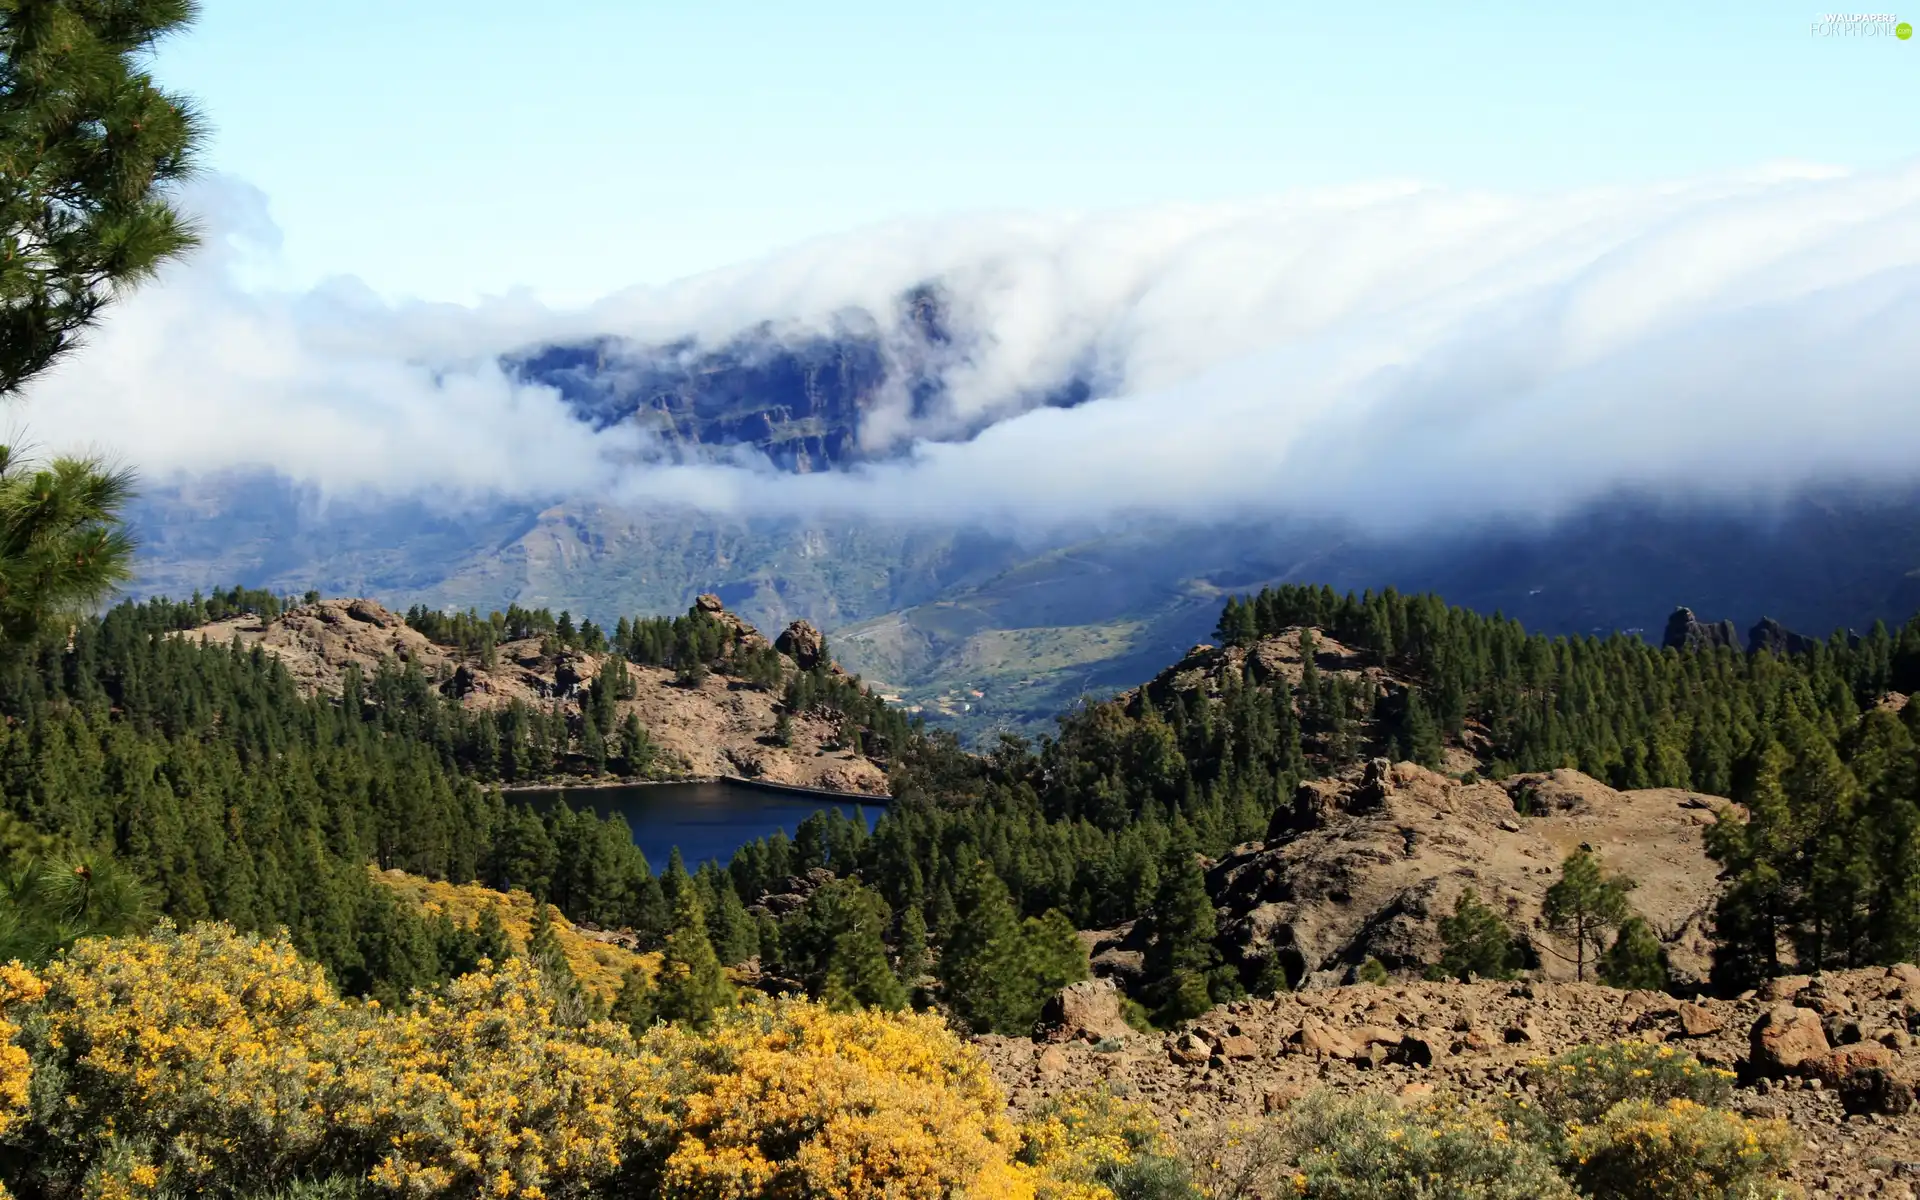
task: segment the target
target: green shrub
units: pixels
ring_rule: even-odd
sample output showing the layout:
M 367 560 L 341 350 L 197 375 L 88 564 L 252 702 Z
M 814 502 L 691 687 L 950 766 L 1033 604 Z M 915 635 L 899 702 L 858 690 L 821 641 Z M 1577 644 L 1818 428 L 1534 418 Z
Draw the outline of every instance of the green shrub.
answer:
M 1410 1109 L 1377 1094 L 1343 1097 L 1314 1092 L 1292 1106 L 1283 1120 L 1280 1138 L 1296 1168 L 1291 1183 L 1293 1194 L 1313 1200 L 1426 1200 L 1442 1196 L 1464 1200 L 1572 1200 L 1576 1195 L 1539 1148 L 1511 1134 L 1508 1125 L 1488 1112 L 1443 1102 Z
M 1121 1011 L 1123 1019 L 1131 1028 L 1142 1033 L 1153 1033 L 1157 1031 L 1148 1009 L 1138 1001 L 1130 997 L 1123 997 L 1121 1003 Z
M 1126 1160 L 1105 1163 L 1095 1171 L 1094 1182 L 1111 1192 L 1115 1200 L 1206 1200 L 1206 1196 L 1193 1183 L 1189 1171 L 1178 1159 L 1154 1152 Z
M 1661 1103 L 1643 1099 L 1625 1101 L 1611 1108 L 1596 1125 L 1580 1127 L 1570 1136 L 1568 1172 L 1584 1194 L 1599 1200 L 1766 1200 L 1798 1194 L 1780 1182 L 1778 1176 L 1791 1162 L 1796 1142 L 1784 1121 L 1752 1121 L 1678 1097 Z
M 1358 982 L 1367 984 L 1384 985 L 1389 982 L 1390 977 L 1386 968 L 1377 958 L 1369 957 L 1356 971 L 1356 978 Z
M 313 1180 L 297 1180 L 280 1187 L 237 1193 L 237 1200 L 360 1200 L 373 1194 L 371 1187 L 363 1180 L 350 1175 L 341 1174 L 321 1177 Z

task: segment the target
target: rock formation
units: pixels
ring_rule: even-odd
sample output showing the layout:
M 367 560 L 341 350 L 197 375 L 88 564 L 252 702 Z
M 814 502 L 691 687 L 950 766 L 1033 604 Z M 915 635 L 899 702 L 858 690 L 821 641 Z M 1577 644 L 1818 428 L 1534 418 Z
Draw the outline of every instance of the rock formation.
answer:
M 1662 643 L 1666 649 L 1696 650 L 1739 646 L 1737 631 L 1732 621 L 1725 620 L 1715 624 L 1707 624 L 1697 620 L 1692 610 L 1683 606 L 1676 609 L 1667 620 Z
M 1755 654 L 1766 651 L 1777 657 L 1807 653 L 1820 644 L 1820 640 L 1787 629 L 1771 617 L 1764 617 L 1749 630 L 1748 651 Z
M 1703 852 L 1701 833 L 1724 801 L 1674 789 L 1620 792 L 1571 770 L 1515 776 L 1502 783 L 1464 783 L 1417 765 L 1376 760 L 1339 778 L 1306 782 L 1276 816 L 1267 841 L 1239 848 L 1212 866 L 1207 876 L 1227 954 L 1248 966 L 1276 955 L 1297 986 L 1322 987 L 1346 981 L 1355 966 L 1374 956 L 1392 970 L 1415 972 L 1441 958 L 1438 924 L 1468 887 L 1503 915 L 1548 976 L 1573 977 L 1573 950 L 1547 934 L 1540 920 L 1541 903 L 1567 852 L 1589 844 L 1609 869 L 1626 872 L 1639 882 L 1631 901 L 1663 937 L 1674 969 L 1683 977 L 1702 978 L 1708 965 L 1703 927 L 1715 888 L 1716 870 Z
M 823 635 L 807 621 L 803 619 L 792 622 L 774 643 L 775 649 L 793 660 L 802 671 L 811 670 L 822 662 L 826 648 Z
M 1135 1032 L 1124 1019 L 1123 994 L 1111 979 L 1090 979 L 1068 986 L 1049 1000 L 1043 1010 L 1039 1026 L 1041 1039 L 1051 1041 L 1081 1040 L 1093 1042 L 1131 1037 Z

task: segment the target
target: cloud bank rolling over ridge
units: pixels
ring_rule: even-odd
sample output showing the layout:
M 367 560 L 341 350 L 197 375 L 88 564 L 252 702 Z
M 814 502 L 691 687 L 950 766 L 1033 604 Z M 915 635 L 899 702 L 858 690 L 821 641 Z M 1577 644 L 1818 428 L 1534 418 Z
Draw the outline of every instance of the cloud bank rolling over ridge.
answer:
M 1204 518 L 1283 511 L 1399 529 L 1484 515 L 1548 516 L 1623 486 L 1759 498 L 1827 478 L 1911 481 L 1920 462 L 1920 168 L 1860 174 L 1789 167 L 1660 187 L 1526 197 L 1393 185 L 1288 194 L 1257 203 L 1075 215 L 996 215 L 902 223 L 808 243 L 776 256 L 562 313 L 512 294 L 476 307 L 384 302 L 348 281 L 293 295 L 241 285 L 274 247 L 261 196 L 230 180 L 195 193 L 212 235 L 205 250 L 132 297 L 13 415 L 48 449 L 99 447 L 139 467 L 148 479 L 266 467 L 335 495 L 584 497 L 640 504 L 674 501 L 731 513 L 875 514 L 1052 525 L 1142 514 Z M 939 286 L 957 337 L 940 412 L 916 414 L 902 389 L 866 417 L 863 443 L 904 453 L 850 471 L 791 476 L 757 463 L 675 465 L 659 461 L 638 428 L 584 425 L 554 391 L 510 378 L 497 357 L 538 343 L 610 334 L 653 346 L 691 337 L 710 347 L 759 324 L 797 335 L 870 319 L 901 353 L 900 296 L 927 282 Z M 1098 381 L 1100 399 L 1069 409 L 1029 407 L 1078 373 Z M 966 442 L 921 440 L 986 426 Z

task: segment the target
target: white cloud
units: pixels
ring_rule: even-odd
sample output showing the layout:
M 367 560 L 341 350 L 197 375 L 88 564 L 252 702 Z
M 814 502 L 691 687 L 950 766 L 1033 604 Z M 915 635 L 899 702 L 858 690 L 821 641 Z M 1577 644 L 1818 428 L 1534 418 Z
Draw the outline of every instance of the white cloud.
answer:
M 1401 526 L 1489 513 L 1546 515 L 1625 483 L 1749 494 L 1821 477 L 1902 477 L 1920 463 L 1920 167 L 1861 175 L 1787 166 L 1668 187 L 1519 197 L 1391 185 L 1288 195 L 1257 203 L 1082 215 L 1002 215 L 900 224 L 807 244 L 770 259 L 556 313 L 514 294 L 477 306 L 385 305 L 349 280 L 297 296 L 243 285 L 270 273 L 275 236 L 257 193 L 221 182 L 198 200 L 218 234 L 208 250 L 118 306 L 87 349 L 34 389 L 24 416 L 41 443 L 109 445 L 154 475 L 262 465 L 336 492 L 444 490 L 687 502 L 736 511 L 868 511 L 948 519 L 1075 521 L 1149 510 L 1189 516 L 1288 508 Z M 902 290 L 930 279 L 942 282 L 973 351 L 947 374 L 951 419 L 916 425 L 902 393 L 867 418 L 870 441 L 1000 419 L 970 443 L 921 443 L 904 459 L 844 474 L 792 478 L 767 469 L 647 465 L 633 430 L 588 431 L 550 391 L 518 385 L 492 365 L 494 355 L 540 340 L 610 333 L 650 342 L 691 335 L 713 345 L 762 320 L 790 330 L 821 329 L 851 306 L 890 318 Z M 1071 410 L 1017 411 L 1093 359 L 1117 395 Z

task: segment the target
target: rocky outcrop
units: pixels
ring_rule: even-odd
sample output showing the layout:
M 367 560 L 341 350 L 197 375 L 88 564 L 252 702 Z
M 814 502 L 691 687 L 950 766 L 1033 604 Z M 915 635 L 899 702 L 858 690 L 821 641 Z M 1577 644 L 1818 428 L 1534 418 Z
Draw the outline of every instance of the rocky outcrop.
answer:
M 1771 617 L 1764 617 L 1749 630 L 1748 645 L 1749 653 L 1757 654 L 1764 651 L 1778 657 L 1808 653 L 1821 644 L 1820 640 L 1787 629 Z
M 1700 622 L 1689 608 L 1679 607 L 1668 619 L 1662 642 L 1665 648 L 1691 651 L 1724 647 L 1737 648 L 1742 645 L 1732 621 L 1726 620 L 1712 624 Z M 1820 639 L 1801 634 L 1788 629 L 1772 617 L 1762 617 L 1749 631 L 1744 644 L 1748 653 L 1757 654 L 1764 651 L 1779 657 L 1809 653 L 1820 644 Z
M 363 674 L 371 674 L 383 660 L 417 665 L 431 676 L 453 672 L 453 655 L 406 625 L 404 618 L 370 598 L 324 600 L 291 608 L 270 623 L 250 614 L 184 631 L 176 636 L 221 645 L 237 640 L 245 647 L 257 646 L 281 660 L 298 686 L 305 692 L 338 691 L 348 666 L 357 666 Z
M 1131 1037 L 1135 1032 L 1125 1020 L 1123 1006 L 1124 996 L 1113 980 L 1095 978 L 1070 985 L 1049 999 L 1043 1010 L 1037 1032 L 1040 1040 L 1055 1041 L 1081 1040 L 1094 1042 Z
M 1729 620 L 1711 624 L 1700 622 L 1689 608 L 1683 606 L 1676 609 L 1669 617 L 1665 628 L 1662 644 L 1665 648 L 1691 651 L 1721 647 L 1739 647 L 1736 626 Z
M 749 907 L 751 911 L 781 917 L 802 907 L 813 894 L 836 880 L 836 874 L 827 868 L 815 867 L 801 875 L 791 876 L 762 895 L 753 899 Z
M 736 643 L 745 649 L 752 650 L 762 649 L 768 645 L 766 639 L 755 627 L 727 609 L 718 595 L 709 593 L 697 596 L 692 611 L 708 617 L 727 629 Z
M 304 692 L 338 694 L 349 665 L 370 676 L 384 661 L 415 665 L 446 694 L 471 710 L 499 709 L 518 701 L 534 705 L 579 704 L 605 663 L 605 656 L 555 648 L 551 639 L 531 638 L 499 644 L 490 661 L 433 642 L 378 602 L 365 598 L 320 601 L 289 610 L 270 623 L 252 615 L 205 626 L 177 635 L 222 644 L 235 640 L 277 656 Z M 846 747 L 838 716 L 821 713 L 790 714 L 784 738 L 774 737 L 782 712 L 782 690 L 731 678 L 723 658 L 706 679 L 692 683 L 667 668 L 628 664 L 634 695 L 618 702 L 618 720 L 635 715 L 658 750 L 657 765 L 662 773 L 709 777 L 739 775 L 776 783 L 879 796 L 888 792 L 885 768 Z M 690 610 L 729 629 L 736 645 L 751 650 L 770 646 L 754 627 L 727 610 L 716 595 L 700 595 Z M 816 655 L 824 648 L 817 632 L 808 625 Z
M 1376 760 L 1342 777 L 1305 783 L 1276 817 L 1267 841 L 1239 848 L 1212 866 L 1207 876 L 1226 952 L 1252 973 L 1276 956 L 1296 986 L 1323 987 L 1345 982 L 1354 967 L 1371 957 L 1395 971 L 1414 973 L 1440 958 L 1439 924 L 1469 887 L 1502 914 L 1530 950 L 1535 964 L 1551 978 L 1574 976 L 1573 952 L 1544 930 L 1541 903 L 1567 852 L 1590 846 L 1607 866 L 1639 881 L 1632 902 L 1664 938 L 1673 968 L 1684 978 L 1702 978 L 1708 965 L 1703 925 L 1714 894 L 1716 871 L 1703 852 L 1701 832 L 1725 802 L 1677 790 L 1619 792 L 1574 771 L 1519 775 L 1502 782 L 1465 783 L 1413 764 Z
M 1300 682 L 1306 665 L 1302 634 L 1311 633 L 1314 667 L 1322 674 L 1369 680 L 1390 691 L 1400 685 L 1380 667 L 1369 664 L 1364 655 L 1321 633 L 1292 628 L 1279 634 L 1261 639 L 1249 646 L 1194 645 L 1180 661 L 1162 671 L 1150 682 L 1116 698 L 1128 706 L 1144 691 L 1160 703 L 1172 695 L 1194 691 L 1217 696 L 1229 674 L 1237 680 L 1249 673 L 1262 686 L 1282 679 L 1295 686 Z
M 774 646 L 777 651 L 793 660 L 801 671 L 810 671 L 825 660 L 826 645 L 823 635 L 806 620 L 795 620 L 776 639 Z

